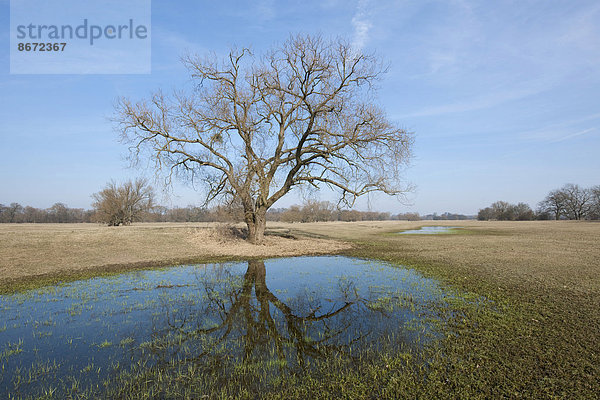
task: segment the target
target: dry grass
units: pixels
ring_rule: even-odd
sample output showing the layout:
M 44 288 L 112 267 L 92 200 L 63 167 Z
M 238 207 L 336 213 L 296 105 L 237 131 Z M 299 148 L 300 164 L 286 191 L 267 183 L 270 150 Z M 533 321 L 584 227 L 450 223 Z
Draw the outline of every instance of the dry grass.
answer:
M 85 271 L 101 272 L 119 267 L 163 265 L 221 257 L 239 258 L 246 257 L 267 257 L 333 253 L 349 248 L 349 244 L 337 241 L 309 238 L 289 238 L 278 236 L 267 236 L 264 245 L 254 246 L 247 243 L 241 238 L 228 234 L 228 230 L 216 224 L 137 224 L 125 227 L 109 227 L 92 224 L 0 224 L 0 284 L 42 276 L 70 274 Z
M 145 224 L 114 228 L 90 224 L 0 224 L 0 283 L 36 276 L 87 270 L 102 270 L 105 266 L 155 265 L 223 257 L 241 258 L 248 257 L 264 257 L 335 253 L 349 248 L 348 240 L 363 244 L 376 242 L 391 248 L 404 259 L 447 264 L 486 280 L 495 277 L 505 284 L 526 282 L 530 284 L 588 292 L 600 292 L 600 223 L 582 223 L 563 221 L 503 222 L 455 221 L 383 221 L 350 223 L 340 222 L 297 224 L 269 223 L 267 231 L 272 233 L 261 247 L 251 245 L 218 224 L 183 223 Z M 444 225 L 464 227 L 462 234 L 444 235 L 395 235 L 394 232 L 428 225 Z M 284 236 L 292 234 L 296 239 Z
M 199 228 L 189 229 L 186 240 L 190 243 L 191 247 L 203 254 L 214 256 L 230 256 L 242 258 L 253 257 L 267 258 L 268 257 L 291 256 L 310 254 L 327 254 L 338 253 L 351 248 L 351 244 L 337 240 L 331 240 L 316 238 L 310 238 L 301 236 L 297 237 L 286 233 L 282 234 L 273 229 L 271 235 L 267 235 L 262 245 L 252 245 L 235 232 L 238 228 L 231 229 L 228 225 L 215 228 Z

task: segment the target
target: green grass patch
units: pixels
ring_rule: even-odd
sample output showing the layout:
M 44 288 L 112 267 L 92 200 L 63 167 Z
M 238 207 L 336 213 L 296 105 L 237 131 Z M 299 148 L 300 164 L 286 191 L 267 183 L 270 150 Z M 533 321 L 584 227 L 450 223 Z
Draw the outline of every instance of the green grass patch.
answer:
M 419 377 L 426 380 L 426 384 L 411 388 L 413 397 L 448 398 L 594 398 L 600 390 L 600 341 L 600 302 L 596 294 L 551 288 L 541 283 L 523 282 L 519 284 L 508 282 L 499 270 L 497 276 L 491 275 L 485 279 L 455 265 L 425 261 L 417 255 L 409 255 L 398 249 L 397 240 L 362 241 L 348 254 L 356 257 L 377 259 L 408 266 L 427 276 L 441 279 L 445 286 L 456 291 L 456 301 L 449 301 L 447 310 L 453 316 L 443 328 L 445 337 L 436 350 L 429 349 L 427 373 Z M 470 235 L 488 235 L 497 233 L 473 231 Z M 475 298 L 487 299 L 482 303 L 468 301 Z

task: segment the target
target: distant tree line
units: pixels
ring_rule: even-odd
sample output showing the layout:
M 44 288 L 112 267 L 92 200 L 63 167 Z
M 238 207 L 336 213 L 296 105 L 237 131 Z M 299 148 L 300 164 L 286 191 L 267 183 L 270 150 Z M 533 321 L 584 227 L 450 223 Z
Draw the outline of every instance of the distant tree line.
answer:
M 528 204 L 523 203 L 511 204 L 505 201 L 497 201 L 489 207 L 479 210 L 478 216 L 478 220 L 490 220 L 513 221 L 533 220 L 536 219 L 536 215 Z
M 162 206 L 157 206 L 143 215 L 143 222 L 243 222 L 244 217 L 242 208 L 233 207 L 228 205 L 221 205 L 209 208 L 190 205 L 186 207 L 177 207 L 169 208 Z
M 135 211 L 127 215 L 126 207 L 123 211 L 116 207 L 117 212 L 111 212 L 105 206 L 99 209 L 87 210 L 76 208 L 70 208 L 62 203 L 58 203 L 47 209 L 41 209 L 28 206 L 24 207 L 17 203 L 11 203 L 8 207 L 0 203 L 0 223 L 104 223 L 110 226 L 127 225 L 133 222 L 243 222 L 243 209 L 235 207 L 221 205 L 209 208 L 194 206 L 167 208 L 163 206 L 154 206 L 149 209 Z M 376 221 L 396 219 L 406 219 L 404 214 L 393 216 L 387 212 L 362 211 L 345 209 L 339 210 L 332 207 L 331 203 L 318 205 L 310 203 L 303 206 L 294 205 L 289 208 L 278 208 L 269 210 L 266 217 L 270 221 L 292 222 L 357 221 Z M 413 216 L 409 220 L 420 220 L 419 214 L 409 214 Z
M 466 215 L 447 212 L 438 215 L 437 213 L 436 213 L 423 216 L 419 219 L 426 220 L 466 220 L 473 219 L 476 217 Z
M 271 221 L 292 222 L 315 222 L 338 221 L 352 222 L 359 221 L 375 221 L 388 220 L 392 219 L 390 212 L 362 211 L 347 209 L 340 209 L 330 202 L 309 200 L 303 205 L 293 205 L 287 209 L 276 209 L 267 213 L 267 219 Z
M 27 206 L 23 206 L 18 203 L 12 203 L 9 205 L 0 204 L 0 223 L 74 223 L 93 222 L 94 211 L 77 208 L 70 208 L 63 203 L 57 203 L 49 208 L 43 209 Z
M 513 204 L 503 201 L 499 201 L 486 208 L 479 210 L 478 217 L 479 220 L 503 220 L 507 221 L 524 220 L 546 220 L 553 219 L 557 220 L 561 219 L 576 220 L 596 220 L 600 219 L 600 185 L 589 188 L 583 188 L 575 184 L 566 184 L 562 188 L 550 191 L 546 197 L 539 203 L 536 211 L 533 211 L 530 206 L 524 203 Z
M 106 223 L 110 225 L 116 225 L 116 220 L 108 221 L 101 220 L 97 210 L 87 210 L 80 208 L 70 208 L 62 203 L 57 203 L 46 209 L 24 206 L 18 203 L 12 203 L 8 205 L 0 204 L 0 223 Z M 243 221 L 243 215 L 236 210 L 232 210 L 228 207 L 218 206 L 209 209 L 195 206 L 168 208 L 160 206 L 156 206 L 151 209 L 139 213 L 125 224 L 137 221 L 142 222 L 236 222 Z
M 154 191 L 145 180 L 127 181 L 120 185 L 111 182 L 101 191 L 93 195 L 94 201 L 94 209 L 70 208 L 64 203 L 57 203 L 49 208 L 43 209 L 12 203 L 8 205 L 0 204 L 0 223 L 80 223 L 99 222 L 111 225 L 126 225 L 136 221 L 147 222 L 244 222 L 243 208 L 238 204 L 219 205 L 211 208 L 193 206 L 169 208 L 154 204 Z M 553 190 L 539 203 L 535 211 L 526 203 L 513 204 L 503 201 L 499 201 L 479 211 L 477 218 L 481 220 L 504 220 L 508 221 L 561 219 L 584 220 L 600 220 L 600 185 L 586 189 L 574 184 L 568 184 L 559 189 Z M 461 220 L 474 218 L 465 215 L 446 212 L 441 214 L 432 214 L 421 216 L 417 213 L 402 213 L 394 215 L 388 212 L 364 211 L 341 209 L 331 202 L 310 200 L 301 205 L 294 205 L 288 208 L 271 208 L 266 215 L 267 220 L 284 222 L 367 221 L 400 220 L 414 221 L 425 220 Z

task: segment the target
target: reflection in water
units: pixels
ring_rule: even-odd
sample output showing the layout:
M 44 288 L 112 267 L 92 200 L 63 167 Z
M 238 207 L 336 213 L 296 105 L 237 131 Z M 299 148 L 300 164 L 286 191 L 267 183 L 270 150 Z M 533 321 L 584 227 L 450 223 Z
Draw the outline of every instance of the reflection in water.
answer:
M 205 287 L 209 300 L 205 309 L 205 316 L 211 313 L 219 319 L 216 326 L 209 328 L 202 328 L 196 331 L 205 334 L 219 331 L 219 341 L 223 341 L 229 336 L 238 336 L 243 339 L 243 358 L 246 362 L 254 356 L 261 358 L 265 353 L 269 345 L 273 347 L 279 359 L 289 361 L 290 357 L 285 357 L 286 349 L 293 350 L 299 364 L 303 365 L 306 357 L 323 357 L 326 351 L 335 348 L 341 349 L 342 344 L 336 345 L 339 341 L 335 341 L 352 323 L 346 318 L 341 318 L 340 313 L 352 311 L 351 306 L 357 305 L 360 301 L 350 285 L 340 288 L 339 299 L 343 304 L 332 303 L 325 312 L 318 299 L 300 298 L 296 303 L 304 306 L 293 309 L 278 298 L 268 288 L 266 282 L 266 269 L 263 261 L 248 261 L 248 268 L 245 274 L 241 288 L 233 286 L 217 290 L 208 283 Z M 317 339 L 310 336 L 318 331 Z
M 385 312 L 371 307 L 368 299 L 360 297 L 353 281 L 346 279 L 339 280 L 333 292 L 328 293 L 327 299 L 312 296 L 306 291 L 300 293 L 286 303 L 278 298 L 267 286 L 265 265 L 263 261 L 253 260 L 248 262 L 248 267 L 241 280 L 227 269 L 220 268 L 210 269 L 198 275 L 199 286 L 204 290 L 206 301 L 198 305 L 198 310 L 181 308 L 177 313 L 169 312 L 173 299 L 164 303 L 164 314 L 166 321 L 162 324 L 163 330 L 155 332 L 155 338 L 160 337 L 159 343 L 165 344 L 165 336 L 197 340 L 201 336 L 208 336 L 211 340 L 199 340 L 210 345 L 200 348 L 195 358 L 219 354 L 222 344 L 226 342 L 227 354 L 238 360 L 249 361 L 265 360 L 274 354 L 279 361 L 278 366 L 304 366 L 306 360 L 322 358 L 333 352 L 348 353 L 352 345 L 371 336 L 374 329 L 373 319 L 386 318 Z M 370 312 L 375 314 L 364 320 L 365 314 Z
M 433 315 L 428 306 L 430 301 L 438 301 L 441 294 L 436 283 L 405 269 L 343 257 L 301 257 L 263 261 L 254 260 L 243 263 L 182 267 L 126 274 L 113 279 L 101 278 L 73 283 L 69 286 L 20 296 L 0 296 L 0 317 L 9 323 L 0 334 L 0 363 L 4 373 L 0 375 L 0 398 L 10 394 L 36 394 L 49 385 L 76 380 L 80 386 L 96 385 L 118 373 L 152 368 L 167 369 L 193 367 L 207 377 L 207 387 L 229 382 L 233 375 L 249 377 L 253 385 L 259 386 L 265 377 L 298 374 L 324 360 L 337 357 L 348 363 L 376 354 L 379 348 L 403 350 L 416 347 L 435 334 L 430 325 Z M 55 365 L 26 385 L 22 384 L 24 374 L 39 370 L 46 361 Z M 15 342 L 21 351 L 14 353 Z
M 401 234 L 435 234 L 450 233 L 452 230 L 460 228 L 459 227 L 447 226 L 424 226 L 420 228 L 412 230 L 406 230 L 398 233 Z

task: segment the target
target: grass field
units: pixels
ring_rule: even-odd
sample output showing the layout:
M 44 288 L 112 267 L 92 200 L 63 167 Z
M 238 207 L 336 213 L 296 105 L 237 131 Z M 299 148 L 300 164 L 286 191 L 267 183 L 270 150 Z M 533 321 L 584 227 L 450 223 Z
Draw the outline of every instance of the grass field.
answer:
M 290 381 L 263 396 L 275 398 L 326 398 L 337 395 L 353 398 L 596 398 L 600 390 L 600 223 L 555 221 L 517 222 L 440 221 L 400 222 L 379 222 L 294 224 L 270 224 L 268 230 L 275 235 L 259 250 L 214 234 L 198 224 L 142 224 L 124 228 L 109 228 L 92 225 L 0 225 L 0 269 L 3 291 L 43 282 L 136 267 L 215 258 L 241 258 L 245 255 L 262 256 L 339 252 L 358 257 L 379 259 L 408 266 L 440 281 L 457 295 L 457 301 L 448 305 L 452 317 L 446 326 L 444 338 L 425 355 L 429 361 L 426 367 L 412 368 L 402 359 L 387 355 L 378 363 L 361 366 L 341 376 L 335 374 L 335 364 L 300 382 Z M 446 225 L 463 227 L 454 234 L 436 235 L 396 235 L 397 231 L 428 225 Z M 131 381 L 131 393 L 140 393 L 148 389 L 139 381 Z M 303 236 L 302 240 L 286 239 L 281 235 Z
M 181 224 L 174 223 L 156 224 L 147 223 L 129 226 L 111 227 L 94 224 L 0 224 L 0 293 L 12 292 L 16 288 L 32 287 L 65 279 L 69 280 L 135 268 L 143 268 L 215 260 L 331 253 L 349 248 L 349 244 L 328 240 L 309 238 L 292 239 L 274 235 L 268 236 L 263 246 L 253 246 L 231 233 L 228 226 L 207 223 Z

